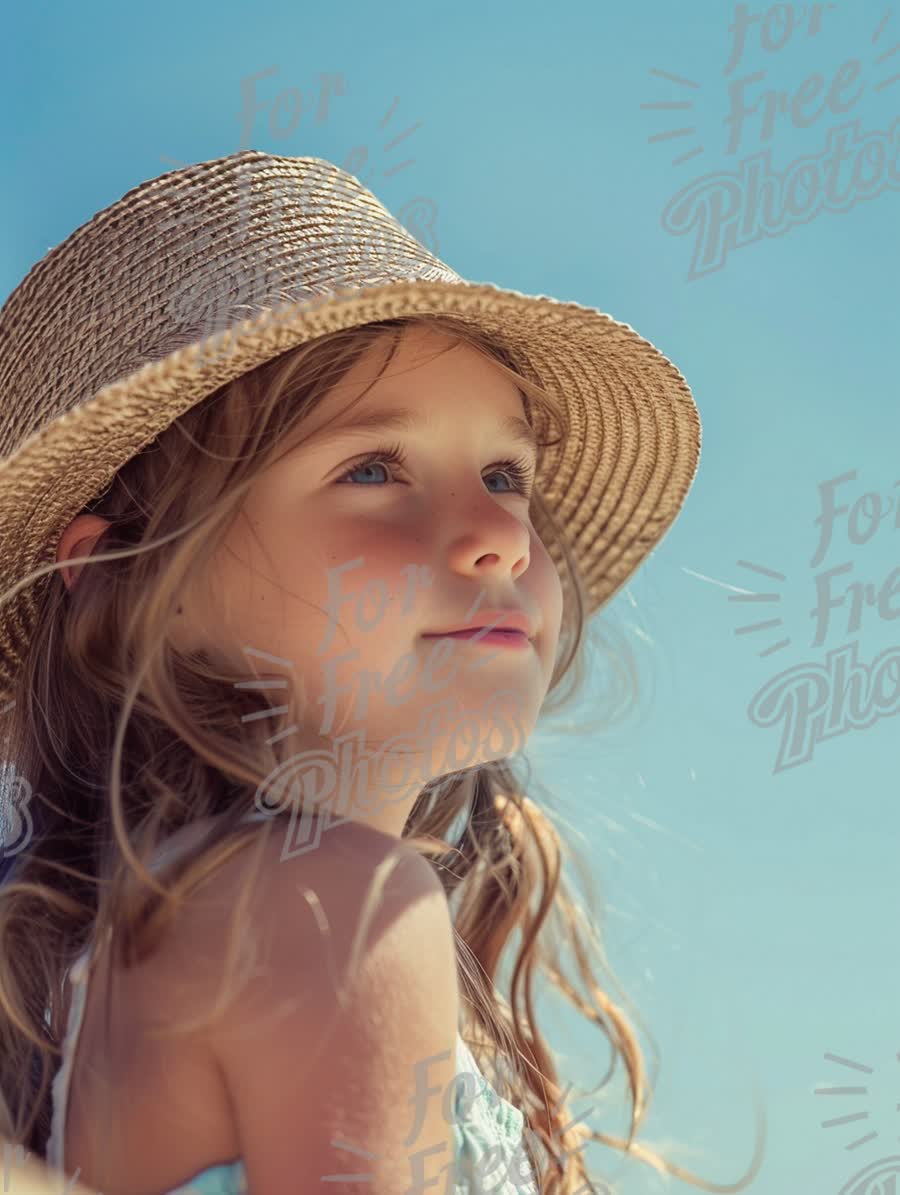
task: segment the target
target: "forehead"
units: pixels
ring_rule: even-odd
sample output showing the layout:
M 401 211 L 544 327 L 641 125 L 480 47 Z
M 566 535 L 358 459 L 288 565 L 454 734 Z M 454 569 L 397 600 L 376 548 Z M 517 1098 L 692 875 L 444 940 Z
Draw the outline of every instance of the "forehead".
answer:
M 317 440 L 341 429 L 377 427 L 410 433 L 432 430 L 446 416 L 498 427 L 533 447 L 534 442 L 521 389 L 490 360 L 466 341 L 457 341 L 435 330 L 418 328 L 405 329 L 389 362 L 390 338 L 387 334 L 369 347 L 361 358 L 347 371 L 342 380 L 326 392 L 303 422 L 303 438 L 316 436 Z
M 427 403 L 414 407 L 403 407 L 393 403 L 389 406 L 383 404 L 368 408 L 361 414 L 354 412 L 346 413 L 319 432 L 312 441 L 317 448 L 338 439 L 380 431 L 390 431 L 413 435 L 439 435 L 446 425 L 437 419 Z M 499 441 L 511 443 L 533 455 L 537 455 L 537 438 L 533 428 L 522 415 L 507 414 L 503 416 L 492 415 L 490 419 L 484 415 L 486 429 Z

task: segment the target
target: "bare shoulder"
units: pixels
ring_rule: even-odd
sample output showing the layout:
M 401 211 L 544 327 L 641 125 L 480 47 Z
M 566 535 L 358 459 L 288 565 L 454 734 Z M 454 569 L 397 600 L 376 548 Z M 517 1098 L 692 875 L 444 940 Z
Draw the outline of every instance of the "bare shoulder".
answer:
M 210 1048 L 229 1094 L 250 1188 L 261 1195 L 286 1189 L 318 1189 L 323 1176 L 357 1168 L 360 1160 L 335 1148 L 337 1138 L 366 1153 L 366 1170 L 373 1175 L 372 1194 L 408 1188 L 413 1154 L 424 1153 L 424 1172 L 438 1177 L 451 1164 L 452 1134 L 441 1096 L 454 1080 L 459 998 L 453 924 L 442 886 L 430 863 L 400 841 L 347 823 L 325 836 L 316 851 L 282 859 L 283 841 L 275 833 L 266 845 L 259 881 L 247 906 L 247 921 L 254 935 L 253 966 L 209 1033 Z M 223 876 L 235 901 L 235 877 Z
M 266 842 L 252 842 L 214 870 L 183 902 L 176 924 L 164 938 L 152 972 L 158 977 L 159 1000 L 177 989 L 179 1009 L 193 1019 L 203 1001 L 215 994 L 209 990 L 223 981 L 223 965 L 228 958 L 253 975 L 241 1012 L 245 1016 L 251 993 L 269 994 L 262 976 L 276 972 L 284 982 L 303 979 L 295 997 L 316 1003 L 310 1014 L 337 1001 L 336 985 L 359 954 L 373 958 L 407 949 L 413 955 L 435 933 L 455 957 L 452 921 L 442 885 L 430 863 L 404 841 L 350 822 L 324 833 L 316 849 L 293 855 L 285 851 L 286 823 L 274 822 Z
M 276 825 L 263 851 L 258 880 L 247 908 L 260 969 L 275 968 L 287 979 L 303 975 L 303 991 L 332 1005 L 337 998 L 336 983 L 359 957 L 405 949 L 414 952 L 428 932 L 438 932 L 448 949 L 453 948 L 453 929 L 446 897 L 431 863 L 402 841 L 350 822 L 324 835 L 316 849 L 299 855 L 284 854 L 284 829 Z M 245 878 L 235 866 L 233 875 L 223 874 L 223 889 L 233 900 Z

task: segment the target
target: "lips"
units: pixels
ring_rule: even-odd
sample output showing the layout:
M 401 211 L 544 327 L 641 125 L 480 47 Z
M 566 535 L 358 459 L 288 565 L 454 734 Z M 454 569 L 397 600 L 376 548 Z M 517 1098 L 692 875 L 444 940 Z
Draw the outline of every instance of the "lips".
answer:
M 481 611 L 478 618 L 459 624 L 452 625 L 442 630 L 426 633 L 424 637 L 438 637 L 466 635 L 480 631 L 487 633 L 510 632 L 517 632 L 530 639 L 533 633 L 530 621 L 521 609 L 516 608 L 498 609 Z
M 503 636 L 510 639 L 518 639 L 525 640 L 529 637 L 523 631 L 507 628 L 496 628 L 492 630 L 482 627 L 449 632 L 426 634 L 424 638 L 456 638 L 467 639 L 476 637 L 483 633 L 486 636 Z

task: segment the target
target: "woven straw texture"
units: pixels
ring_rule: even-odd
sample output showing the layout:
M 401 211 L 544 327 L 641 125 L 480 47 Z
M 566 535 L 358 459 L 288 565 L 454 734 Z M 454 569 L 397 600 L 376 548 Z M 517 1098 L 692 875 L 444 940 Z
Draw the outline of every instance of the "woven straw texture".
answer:
M 239 375 L 315 337 L 373 321 L 422 314 L 449 314 L 493 336 L 510 350 L 521 373 L 553 393 L 569 410 L 571 437 L 542 451 L 535 483 L 558 517 L 586 581 L 592 614 L 612 598 L 662 538 L 680 511 L 699 464 L 702 425 L 689 387 L 676 366 L 629 326 L 594 308 L 464 280 L 414 238 L 358 179 L 322 159 L 282 157 L 249 150 L 165 174 L 140 185 L 90 219 L 34 266 L 0 309 L 0 592 L 13 587 L 34 569 L 53 561 L 63 529 L 127 462 L 191 406 Z M 47 584 L 63 582 L 50 573 L 20 590 L 0 608 L 0 696 L 11 697 Z M 532 417 L 541 438 L 553 433 L 537 410 Z M 552 543 L 548 549 L 562 575 L 563 561 Z

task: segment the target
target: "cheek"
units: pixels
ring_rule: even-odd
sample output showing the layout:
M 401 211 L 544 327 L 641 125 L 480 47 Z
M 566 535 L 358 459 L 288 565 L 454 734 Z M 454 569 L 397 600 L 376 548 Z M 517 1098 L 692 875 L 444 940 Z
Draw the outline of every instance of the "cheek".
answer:
M 535 572 L 536 582 L 539 586 L 542 598 L 554 607 L 558 606 L 561 611 L 562 599 L 562 585 L 559 575 L 547 548 L 537 532 L 532 531 L 531 542 L 531 569 Z
M 328 562 L 326 567 L 335 567 L 363 556 L 364 564 L 359 572 L 366 571 L 368 575 L 380 575 L 383 570 L 399 567 L 412 562 L 423 562 L 423 544 L 428 539 L 420 523 L 415 528 L 411 522 L 391 521 L 360 517 L 351 513 L 345 518 L 334 518 L 317 523 L 314 531 L 311 527 L 302 542 L 315 546 L 318 556 Z M 306 557 L 308 550 L 304 548 L 301 553 Z
M 328 619 L 342 623 L 356 636 L 384 636 L 389 643 L 394 630 L 406 633 L 415 628 L 415 620 L 427 610 L 428 592 L 433 582 L 431 570 L 425 562 L 421 537 L 401 535 L 394 526 L 380 533 L 378 528 L 366 527 L 363 532 L 358 525 L 330 537 L 320 547 L 311 584 L 315 590 L 318 603 Z
M 533 540 L 531 556 L 531 568 L 535 575 L 534 586 L 539 599 L 541 611 L 544 621 L 545 636 L 555 651 L 562 619 L 563 598 L 562 583 L 554 563 L 542 541 L 536 534 Z

